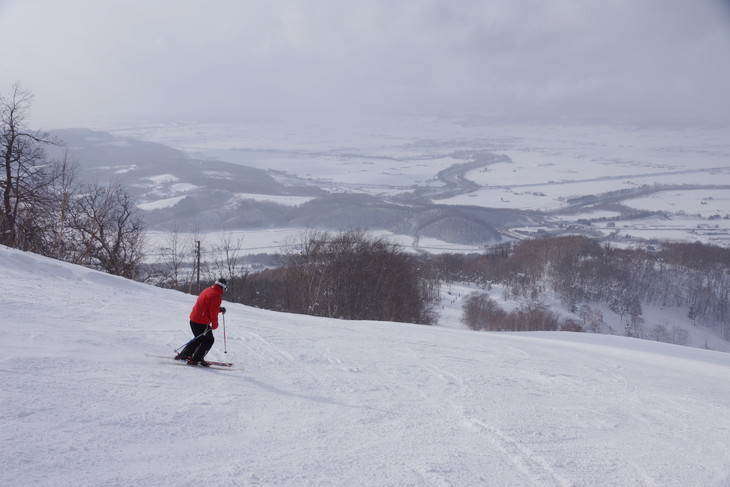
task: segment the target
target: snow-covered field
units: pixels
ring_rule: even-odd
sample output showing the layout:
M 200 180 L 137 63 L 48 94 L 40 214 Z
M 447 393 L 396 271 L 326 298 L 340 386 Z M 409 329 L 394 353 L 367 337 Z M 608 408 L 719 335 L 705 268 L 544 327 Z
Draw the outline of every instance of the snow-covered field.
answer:
M 187 318 L 194 297 L 0 247 L 4 355 L 0 359 L 0 485 L 7 486 L 400 486 L 679 486 L 726 487 L 730 485 L 730 354 L 613 336 L 561 333 L 500 334 L 402 324 L 340 321 L 270 312 L 227 303 L 225 346 L 220 328 L 211 357 L 228 359 L 245 366 L 246 371 L 218 371 L 164 363 L 145 354 L 168 354 L 188 339 Z
M 288 249 L 294 248 L 308 229 L 301 227 L 291 228 L 257 229 L 251 230 L 208 232 L 204 234 L 182 233 L 177 234 L 180 241 L 186 244 L 195 239 L 202 239 L 203 247 L 213 248 L 223 246 L 226 239 L 234 243 L 235 247 L 239 247 L 242 255 L 265 253 L 275 254 L 283 252 Z M 417 243 L 413 237 L 386 231 L 372 231 L 367 234 L 376 238 L 382 237 L 393 243 L 400 245 L 405 252 L 415 252 L 419 250 L 433 254 L 446 253 L 479 253 L 483 251 L 483 247 L 472 245 L 456 244 L 429 238 L 420 238 Z M 150 231 L 146 235 L 146 243 L 150 251 L 150 255 L 154 256 L 158 250 L 167 246 L 172 234 L 168 232 Z
M 438 178 L 439 171 L 458 166 L 486 152 L 508 156 L 509 160 L 467 170 L 461 176 L 476 186 L 468 191 L 434 197 L 434 203 L 540 211 L 552 214 L 540 228 L 554 231 L 578 220 L 594 220 L 593 233 L 615 239 L 658 238 L 730 245 L 730 210 L 726 204 L 730 196 L 730 127 L 637 127 L 625 125 L 580 125 L 495 123 L 465 118 L 405 117 L 330 124 L 299 124 L 258 120 L 244 123 L 162 123 L 104 127 L 116 135 L 160 142 L 200 158 L 216 159 L 272 171 L 283 181 L 292 176 L 330 192 L 364 193 L 384 197 L 407 193 L 415 188 L 439 188 L 445 183 Z M 614 191 L 629 191 L 663 185 L 667 190 L 622 200 L 622 204 L 634 209 L 666 212 L 664 218 L 624 219 L 614 209 L 599 206 L 610 201 L 602 195 Z M 596 204 L 572 211 L 568 199 L 596 195 Z M 305 200 L 277 201 L 275 196 L 240 194 L 241 198 L 275 201 L 287 205 L 298 204 Z M 526 236 L 539 228 L 518 229 Z M 599 220 L 613 217 L 611 227 Z

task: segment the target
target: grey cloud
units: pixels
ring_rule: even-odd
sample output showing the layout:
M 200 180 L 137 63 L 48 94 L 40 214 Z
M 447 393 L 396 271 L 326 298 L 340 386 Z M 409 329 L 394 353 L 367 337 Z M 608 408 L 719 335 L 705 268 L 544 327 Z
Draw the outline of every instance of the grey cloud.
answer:
M 699 120 L 728 119 L 730 100 L 726 87 L 730 82 L 730 10 L 722 0 L 645 0 L 639 1 L 559 0 L 548 2 L 531 0 L 391 1 L 273 0 L 268 2 L 221 0 L 205 2 L 163 0 L 149 2 L 139 0 L 94 2 L 71 0 L 64 2 L 7 0 L 0 4 L 0 31 L 14 39 L 13 47 L 0 42 L 0 56 L 10 67 L 0 70 L 0 89 L 5 90 L 16 80 L 35 93 L 39 116 L 50 120 L 136 117 L 199 118 L 262 116 L 354 116 L 370 112 L 398 112 L 469 111 L 559 118 L 566 116 L 688 117 Z

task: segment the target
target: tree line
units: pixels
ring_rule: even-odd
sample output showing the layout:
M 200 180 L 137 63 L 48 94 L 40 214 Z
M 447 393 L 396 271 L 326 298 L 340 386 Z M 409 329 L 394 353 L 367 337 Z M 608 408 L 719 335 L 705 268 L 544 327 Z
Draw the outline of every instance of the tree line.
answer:
M 400 246 L 382 238 L 373 238 L 360 231 L 352 230 L 333 232 L 310 230 L 300 234 L 297 241 L 291 242 L 265 269 L 258 272 L 249 272 L 242 267 L 241 239 L 234 241 L 230 235 L 223 235 L 220 244 L 212 246 L 206 253 L 208 258 L 199 260 L 204 283 L 223 275 L 229 282 L 226 300 L 265 309 L 343 319 L 405 322 L 431 325 L 436 323 L 435 308 L 439 298 L 438 282 L 433 279 L 420 258 L 407 254 Z M 197 287 L 196 251 L 197 237 L 181 239 L 177 233 L 172 233 L 167 239 L 165 247 L 156 263 L 150 267 L 156 284 L 190 292 Z
M 240 251 L 242 244 L 224 236 L 221 244 L 209 248 L 208 263 L 204 268 L 207 281 L 224 274 L 231 284 L 226 299 L 265 309 L 338 318 L 395 321 L 435 324 L 441 286 L 452 282 L 471 283 L 478 291 L 464 298 L 462 320 L 470 329 L 505 331 L 561 330 L 619 334 L 680 344 L 687 343 L 688 335 L 683 327 L 671 324 L 646 327 L 642 308 L 647 305 L 682 307 L 687 310 L 687 319 L 698 325 L 708 327 L 730 340 L 728 297 L 730 293 L 730 249 L 697 243 L 663 243 L 632 249 L 614 247 L 584 236 L 567 236 L 503 243 L 487 249 L 481 254 L 414 255 L 405 253 L 401 247 L 386 240 L 369 238 L 363 232 L 351 231 L 336 233 L 309 231 L 257 272 L 244 270 Z M 185 245 L 187 258 L 164 259 L 157 263 L 159 282 L 178 283 L 177 288 L 189 290 L 193 279 L 192 244 Z M 621 329 L 613 329 L 605 321 L 602 310 L 607 307 L 620 317 Z M 571 314 L 562 313 L 548 305 L 547 293 L 558 297 Z M 503 291 L 499 302 L 486 291 L 498 284 Z M 500 302 L 522 303 L 508 310 Z
M 405 253 L 400 246 L 382 238 L 369 238 L 361 231 L 347 231 L 336 233 L 311 231 L 302 235 L 300 243 L 282 256 L 282 266 L 268 275 L 268 291 L 278 297 L 280 305 L 284 311 L 336 318 L 435 324 L 434 307 L 439 295 L 437 284 L 426 275 L 419 260 Z
M 8 96 L 0 96 L 0 189 L 2 196 L 0 203 L 0 244 L 32 252 L 130 278 L 138 278 L 139 265 L 143 256 L 143 220 L 130 195 L 119 184 L 84 184 L 80 182 L 77 167 L 65 157 L 56 161 L 47 159 L 46 148 L 62 144 L 44 132 L 30 129 L 27 122 L 33 95 L 16 83 Z

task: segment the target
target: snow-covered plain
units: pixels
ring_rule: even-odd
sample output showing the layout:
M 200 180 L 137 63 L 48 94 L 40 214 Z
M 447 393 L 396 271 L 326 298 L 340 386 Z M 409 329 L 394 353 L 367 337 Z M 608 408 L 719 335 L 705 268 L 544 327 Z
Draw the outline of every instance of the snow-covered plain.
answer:
M 0 485 L 7 486 L 458 486 L 730 486 L 730 354 L 613 336 L 563 333 L 491 333 L 393 323 L 340 321 L 271 312 L 226 303 L 226 355 L 221 328 L 210 356 L 244 365 L 246 371 L 219 371 L 164 363 L 146 354 L 169 354 L 188 339 L 187 316 L 195 298 L 10 249 L 0 247 L 3 353 L 0 363 Z
M 246 255 L 261 253 L 277 254 L 296 247 L 306 233 L 311 230 L 303 227 L 260 229 L 232 231 L 208 232 L 200 234 L 178 232 L 178 239 L 187 244 L 196 239 L 202 239 L 203 247 L 220 247 L 225 245 L 224 240 L 228 239 L 241 249 L 241 254 Z M 383 230 L 367 232 L 369 236 L 376 238 L 383 238 L 390 242 L 400 245 L 405 252 L 425 251 L 431 254 L 450 253 L 479 253 L 484 251 L 484 246 L 456 244 L 429 238 L 421 238 L 416 242 L 412 236 L 397 234 Z M 146 235 L 146 244 L 150 250 L 148 257 L 152 259 L 158 254 L 159 250 L 169 246 L 170 232 L 148 231 Z
M 492 163 L 465 171 L 462 177 L 475 185 L 460 194 L 448 194 L 433 198 L 435 204 L 462 205 L 550 212 L 547 220 L 536 227 L 514 228 L 511 237 L 532 236 L 539 230 L 562 232 L 570 222 L 593 219 L 592 235 L 620 241 L 635 238 L 692 241 L 730 246 L 730 212 L 725 204 L 730 197 L 730 127 L 638 127 L 625 124 L 580 124 L 499 123 L 463 117 L 397 117 L 330 123 L 300 124 L 259 120 L 237 123 L 138 123 L 105 127 L 113 134 L 164 143 L 201 159 L 216 159 L 275 172 L 283 181 L 292 176 L 329 192 L 364 193 L 386 198 L 410 192 L 415 188 L 436 188 L 443 185 L 437 174 L 486 152 L 508 156 L 510 160 Z M 662 186 L 668 190 L 634 198 L 628 196 L 621 203 L 633 209 L 665 212 L 663 217 L 621 218 L 614 208 L 601 207 L 607 192 Z M 588 206 L 573 212 L 568 200 L 590 195 L 598 196 L 595 207 Z M 267 199 L 259 195 L 249 195 L 250 199 Z M 613 218 L 610 226 L 600 219 Z

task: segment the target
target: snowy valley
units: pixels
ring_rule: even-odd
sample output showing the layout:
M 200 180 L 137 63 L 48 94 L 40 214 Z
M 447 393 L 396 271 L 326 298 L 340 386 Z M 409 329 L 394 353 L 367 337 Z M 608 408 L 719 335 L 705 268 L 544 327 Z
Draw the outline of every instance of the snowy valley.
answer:
M 128 185 L 137 197 L 152 230 L 248 231 L 295 228 L 361 229 L 388 232 L 419 251 L 476 251 L 504 240 L 577 233 L 621 244 L 661 240 L 697 241 L 726 246 L 730 240 L 730 139 L 727 127 L 642 127 L 623 125 L 508 124 L 467 117 L 393 117 L 338 124 L 299 124 L 259 120 L 236 123 L 139 123 L 105 126 L 102 133 L 66 128 L 55 133 L 68 143 L 68 154 L 94 180 L 113 180 Z

